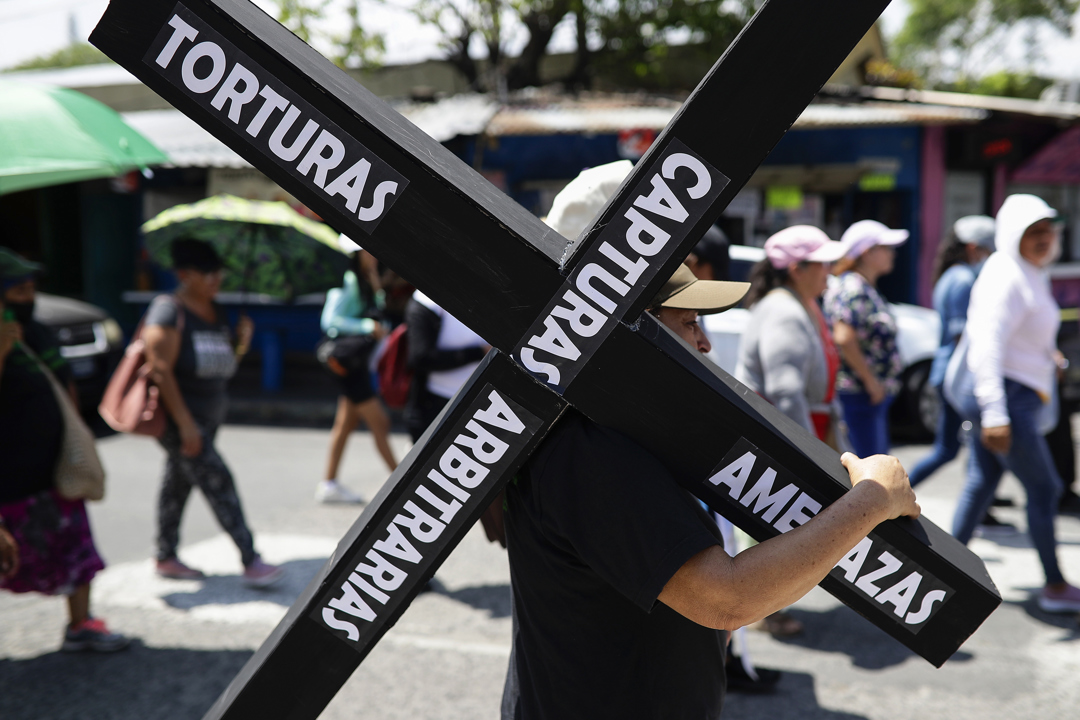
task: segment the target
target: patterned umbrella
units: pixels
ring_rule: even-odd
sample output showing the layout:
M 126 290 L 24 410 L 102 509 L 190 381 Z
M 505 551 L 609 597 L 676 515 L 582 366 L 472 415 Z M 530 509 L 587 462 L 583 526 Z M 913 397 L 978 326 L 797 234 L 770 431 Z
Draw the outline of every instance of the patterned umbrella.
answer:
M 286 203 L 248 200 L 229 195 L 218 195 L 195 203 L 175 206 L 162 212 L 142 226 L 151 259 L 165 267 L 171 267 L 170 247 L 172 240 L 181 237 L 195 238 L 212 244 L 224 261 L 226 271 L 221 290 L 264 294 L 288 300 L 300 295 L 323 291 L 339 285 L 349 263 L 338 242 L 338 233 L 323 223 L 309 219 L 292 210 Z

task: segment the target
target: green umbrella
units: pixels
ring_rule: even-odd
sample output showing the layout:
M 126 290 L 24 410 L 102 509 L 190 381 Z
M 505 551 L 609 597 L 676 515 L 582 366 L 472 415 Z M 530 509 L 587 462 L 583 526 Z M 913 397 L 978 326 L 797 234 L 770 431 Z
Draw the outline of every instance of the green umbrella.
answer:
M 73 90 L 0 79 L 0 194 L 59 184 L 119 175 L 130 170 L 168 162 L 168 157 L 145 138 L 125 123 L 117 113 L 101 103 Z
M 199 239 L 212 244 L 224 261 L 227 270 L 222 286 L 222 290 L 264 294 L 288 300 L 300 295 L 323 291 L 339 285 L 349 263 L 338 241 L 338 233 L 325 224 L 302 216 L 285 203 L 248 200 L 229 195 L 218 195 L 195 203 L 175 206 L 161 213 L 143 225 L 147 250 L 153 260 L 165 267 L 171 267 L 170 246 L 172 241 L 180 237 Z

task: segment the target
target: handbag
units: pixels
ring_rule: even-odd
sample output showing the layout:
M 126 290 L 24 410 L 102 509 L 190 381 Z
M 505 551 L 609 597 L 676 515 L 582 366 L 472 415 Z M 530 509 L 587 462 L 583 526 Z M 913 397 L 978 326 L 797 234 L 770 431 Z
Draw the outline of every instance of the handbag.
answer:
M 372 334 L 363 335 L 339 335 L 334 337 L 324 336 L 316 348 L 316 357 L 320 363 L 336 374 L 345 375 L 367 368 L 370 354 L 378 342 Z
M 948 363 L 942 387 L 942 393 L 946 400 L 964 420 L 977 425 L 980 421 L 980 410 L 974 391 L 975 377 L 968 364 L 967 358 L 969 346 L 968 336 L 965 330 Z M 1037 430 L 1040 435 L 1046 435 L 1057 426 L 1059 414 L 1059 396 L 1057 383 L 1053 381 L 1050 397 L 1043 405 L 1037 416 Z
M 166 426 L 166 414 L 159 390 L 149 377 L 150 369 L 147 361 L 142 333 L 145 320 L 145 315 L 107 385 L 98 408 L 100 416 L 112 429 L 121 432 L 144 435 L 159 438 L 164 434 Z M 173 297 L 177 312 L 177 331 L 182 335 L 184 324 L 184 313 L 182 304 Z
M 54 476 L 55 488 L 62 497 L 69 500 L 100 500 L 104 497 L 105 473 L 97 454 L 94 435 L 82 418 L 67 391 L 41 359 L 23 342 L 23 349 L 33 358 L 47 378 L 61 412 L 63 425 L 62 444 Z
M 964 420 L 971 422 L 979 422 L 979 409 L 974 393 L 975 378 L 968 365 L 967 358 L 969 342 L 966 330 L 962 335 L 948 362 L 942 386 L 942 393 L 945 399 Z

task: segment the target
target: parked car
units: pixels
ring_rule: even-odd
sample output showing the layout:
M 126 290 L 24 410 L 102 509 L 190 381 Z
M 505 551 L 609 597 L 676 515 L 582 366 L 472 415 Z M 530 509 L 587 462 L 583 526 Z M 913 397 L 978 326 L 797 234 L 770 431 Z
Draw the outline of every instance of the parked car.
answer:
M 36 296 L 34 319 L 51 328 L 59 341 L 61 354 L 70 365 L 78 393 L 80 412 L 93 428 L 99 429 L 102 424 L 96 410 L 104 389 L 124 350 L 124 336 L 119 324 L 103 309 L 79 300 L 38 292 Z
M 936 426 L 940 402 L 937 392 L 927 383 L 933 355 L 939 344 L 940 320 L 936 312 L 930 309 L 908 304 L 891 304 L 890 307 L 898 322 L 898 347 L 904 368 L 901 378 L 902 389 L 891 410 L 891 421 L 894 435 L 913 440 L 926 440 L 933 437 Z M 713 346 L 709 358 L 729 373 L 734 373 L 742 333 L 749 320 L 749 311 L 742 308 L 735 308 L 725 312 L 703 317 L 703 326 Z M 763 248 L 733 245 L 729 249 L 732 280 L 746 280 L 751 266 L 765 257 Z

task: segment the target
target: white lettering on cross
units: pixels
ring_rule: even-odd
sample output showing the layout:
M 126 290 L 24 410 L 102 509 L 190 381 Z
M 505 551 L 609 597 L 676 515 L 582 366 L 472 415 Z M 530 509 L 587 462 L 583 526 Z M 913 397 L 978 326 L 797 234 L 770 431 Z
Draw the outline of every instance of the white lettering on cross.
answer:
M 705 165 L 698 159 L 686 153 L 673 153 L 664 160 L 662 167 L 663 177 L 669 180 L 674 180 L 677 169 L 684 168 L 690 169 L 696 175 L 697 183 L 686 190 L 689 197 L 696 200 L 705 196 L 711 188 L 712 180 L 709 172 Z
M 373 192 L 372 204 L 368 207 L 360 209 L 357 214 L 358 219 L 365 222 L 375 220 L 381 216 L 385 208 L 386 204 L 387 196 L 392 195 L 397 191 L 398 183 L 394 181 L 388 180 L 380 183 Z
M 228 118 L 235 124 L 239 124 L 241 117 L 241 110 L 243 106 L 255 98 L 259 91 L 259 82 L 256 75 L 239 63 L 236 63 L 210 103 L 216 110 L 221 110 L 226 102 L 229 102 Z M 243 83 L 243 90 L 237 90 L 238 83 Z
M 596 263 L 589 263 L 579 272 L 575 281 L 576 287 L 583 295 L 608 313 L 613 313 L 617 308 L 616 302 L 603 295 L 592 283 L 594 279 L 599 280 L 621 296 L 625 296 L 629 292 L 630 288 L 627 284 L 617 279 L 607 270 Z
M 469 420 L 465 428 L 472 436 L 462 433 L 455 437 L 454 442 L 459 445 L 469 448 L 477 460 L 486 464 L 493 464 L 502 458 L 509 446 L 506 442 L 498 438 L 475 420 Z
M 649 266 L 648 262 L 643 258 L 638 258 L 636 262 L 632 261 L 606 241 L 599 246 L 599 252 L 620 266 L 626 273 L 624 279 L 626 283 L 632 285 L 636 283 L 643 273 Z
M 688 213 L 667 184 L 659 175 L 655 174 L 651 179 L 653 190 L 648 196 L 641 195 L 634 200 L 635 205 L 652 213 L 682 223 L 687 219 Z
M 284 145 L 285 137 L 290 130 L 300 114 L 300 110 L 294 106 L 290 106 L 270 137 L 269 148 L 276 156 L 286 161 L 292 161 L 296 159 L 320 126 L 313 120 L 309 119 L 288 148 Z
M 167 24 L 175 29 L 155 61 L 161 68 L 167 68 L 183 40 L 192 41 L 198 36 L 198 31 L 177 15 L 173 15 Z
M 248 126 L 246 132 L 253 137 L 257 137 L 262 130 L 266 122 L 275 110 L 283 110 L 289 106 L 289 102 L 281 95 L 267 85 L 261 88 L 258 95 L 264 98 L 264 102 Z
M 529 345 L 554 355 L 570 360 L 576 360 L 582 355 L 580 351 L 552 314 L 544 318 L 545 332 L 541 335 L 533 335 L 529 341 Z
M 777 475 L 776 471 L 768 467 L 755 484 L 740 500 L 740 504 L 748 508 L 752 502 L 757 501 L 752 510 L 765 521 L 771 523 L 799 489 L 791 482 L 776 493 L 772 493 L 773 483 Z
M 630 248 L 644 257 L 651 257 L 657 254 L 666 244 L 670 239 L 671 235 L 662 229 L 651 220 L 642 215 L 636 208 L 630 207 L 623 216 L 630 221 L 630 225 L 626 231 L 625 236 Z M 648 241 L 642 238 L 643 234 L 648 237 Z
M 571 289 L 567 289 L 561 300 L 571 306 L 557 305 L 552 309 L 551 315 L 568 321 L 573 332 L 581 337 L 593 337 L 602 327 L 608 316 L 597 310 Z
M 536 359 L 535 350 L 530 347 L 523 347 L 520 352 L 520 356 L 522 363 L 529 371 L 546 377 L 546 382 L 553 385 L 559 385 L 561 381 L 561 373 L 559 369 L 556 365 Z
M 313 167 L 315 168 L 314 182 L 321 190 L 325 186 L 328 172 L 341 164 L 346 154 L 344 143 L 326 130 L 322 130 L 316 140 L 310 147 L 297 167 L 297 171 L 302 175 L 307 176 Z M 331 151 L 328 156 L 323 154 L 324 149 Z
M 346 199 L 346 207 L 351 212 L 357 212 L 360 200 L 364 190 L 371 167 L 371 163 L 365 159 L 360 159 L 325 187 L 325 192 L 332 198 L 339 195 Z
M 181 67 L 181 76 L 184 83 L 191 92 L 200 94 L 208 92 L 218 85 L 223 77 L 226 69 L 226 60 L 224 52 L 220 46 L 210 41 L 205 41 L 194 46 L 186 55 Z M 195 75 L 195 65 L 201 58 L 208 58 L 212 65 L 211 70 L 205 78 L 200 78 Z

